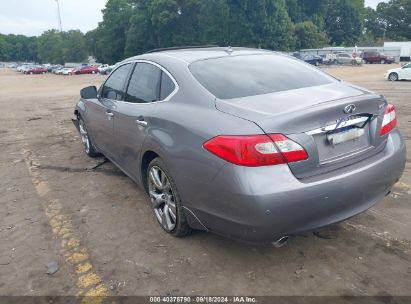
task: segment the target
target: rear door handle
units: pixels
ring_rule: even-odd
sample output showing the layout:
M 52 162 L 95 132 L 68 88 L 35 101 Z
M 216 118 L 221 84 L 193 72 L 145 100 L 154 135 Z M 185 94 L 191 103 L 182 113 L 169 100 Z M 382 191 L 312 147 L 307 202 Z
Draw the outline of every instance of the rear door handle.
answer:
M 140 117 L 142 118 L 138 118 L 135 122 L 136 124 L 143 127 L 147 127 L 148 126 L 148 122 L 143 119 L 145 118 Z

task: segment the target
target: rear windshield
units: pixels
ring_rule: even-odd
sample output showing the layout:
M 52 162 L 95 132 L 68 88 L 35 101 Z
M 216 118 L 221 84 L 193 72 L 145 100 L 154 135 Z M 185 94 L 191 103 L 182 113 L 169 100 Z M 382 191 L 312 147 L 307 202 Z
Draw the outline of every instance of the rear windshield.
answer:
M 220 99 L 228 99 L 245 97 L 290 90 L 327 84 L 335 81 L 332 77 L 295 59 L 280 55 L 253 55 L 226 57 L 199 61 L 192 63 L 189 68 L 194 77 L 209 91 L 215 96 Z

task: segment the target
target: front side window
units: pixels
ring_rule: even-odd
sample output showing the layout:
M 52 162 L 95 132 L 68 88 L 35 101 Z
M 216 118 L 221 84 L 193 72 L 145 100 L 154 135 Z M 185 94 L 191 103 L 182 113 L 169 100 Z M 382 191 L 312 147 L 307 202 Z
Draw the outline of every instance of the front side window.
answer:
M 223 99 L 231 99 L 265 94 L 327 84 L 336 80 L 332 77 L 295 59 L 286 56 L 269 54 L 262 55 L 251 55 L 216 58 L 198 61 L 191 64 L 189 68 L 194 77 L 211 93 L 218 98 Z
M 126 80 L 132 66 L 132 64 L 125 64 L 113 72 L 105 83 L 101 94 L 103 98 L 115 100 L 122 100 L 124 96 L 124 88 Z
M 139 62 L 136 66 L 132 75 L 131 74 L 130 82 L 128 86 L 125 101 L 129 102 L 140 103 L 146 103 L 150 102 L 157 101 L 159 97 L 160 81 L 161 70 L 157 67 L 149 63 Z

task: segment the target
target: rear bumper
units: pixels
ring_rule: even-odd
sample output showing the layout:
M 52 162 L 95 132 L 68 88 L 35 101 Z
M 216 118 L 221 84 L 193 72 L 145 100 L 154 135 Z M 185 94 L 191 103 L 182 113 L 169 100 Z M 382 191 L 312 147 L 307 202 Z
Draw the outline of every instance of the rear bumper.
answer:
M 406 151 L 404 143 L 398 130 L 394 130 L 389 136 L 387 144 L 384 150 L 373 157 L 351 166 L 312 178 L 304 180 L 297 180 L 286 165 L 252 168 L 227 164 L 210 184 L 196 184 L 191 180 L 187 180 L 183 183 L 184 187 L 180 189 L 184 205 L 191 210 L 208 230 L 233 238 L 251 242 L 270 242 L 282 236 L 311 230 L 344 220 L 366 210 L 382 199 L 402 174 L 405 165 Z

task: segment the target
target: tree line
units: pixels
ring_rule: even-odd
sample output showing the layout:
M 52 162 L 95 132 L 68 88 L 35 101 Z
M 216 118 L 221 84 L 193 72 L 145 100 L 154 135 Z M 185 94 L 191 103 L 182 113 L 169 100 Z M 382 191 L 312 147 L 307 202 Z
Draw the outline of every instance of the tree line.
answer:
M 364 0 L 198 0 L 108 0 L 103 12 L 103 20 L 97 28 L 84 34 L 75 30 L 60 32 L 53 30 L 46 31 L 40 37 L 28 37 L 20 35 L 0 35 L 0 61 L 22 61 L 29 60 L 53 63 L 76 62 L 84 61 L 88 55 L 93 55 L 101 62 L 114 63 L 127 57 L 146 52 L 150 49 L 186 45 L 203 45 L 207 44 L 256 47 L 284 51 L 331 46 L 365 46 L 382 45 L 384 40 L 411 40 L 411 0 L 391 0 L 386 3 L 379 3 L 376 9 L 364 6 Z

